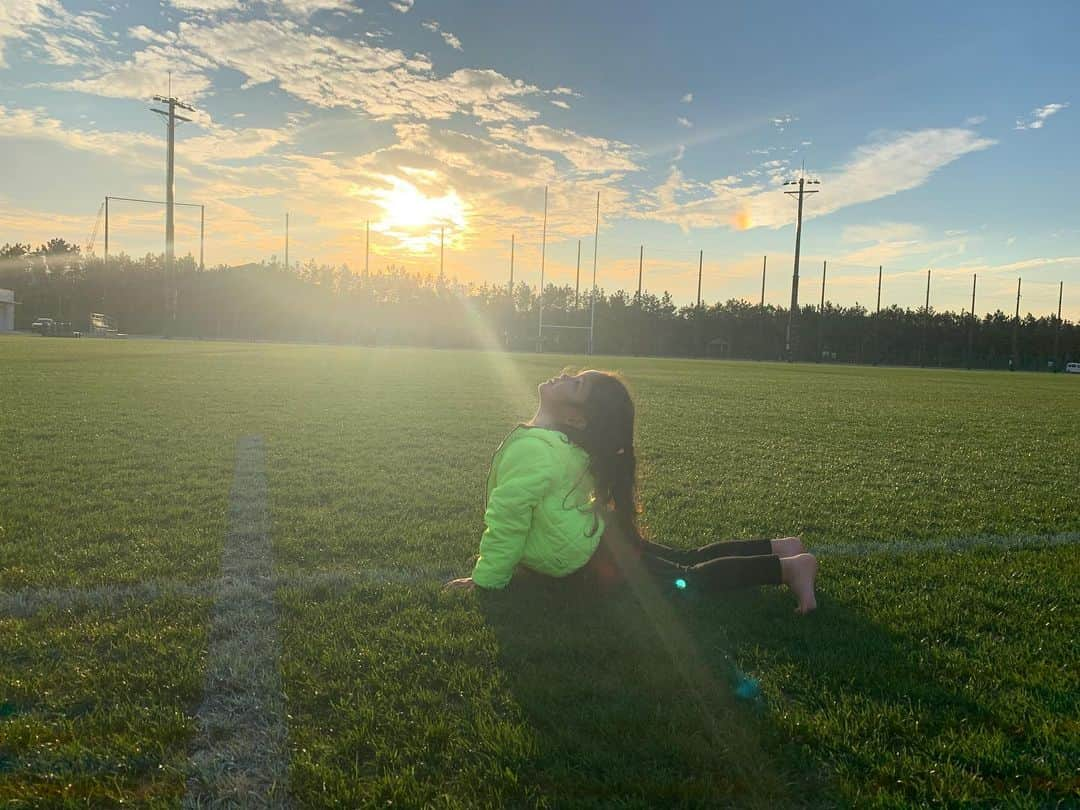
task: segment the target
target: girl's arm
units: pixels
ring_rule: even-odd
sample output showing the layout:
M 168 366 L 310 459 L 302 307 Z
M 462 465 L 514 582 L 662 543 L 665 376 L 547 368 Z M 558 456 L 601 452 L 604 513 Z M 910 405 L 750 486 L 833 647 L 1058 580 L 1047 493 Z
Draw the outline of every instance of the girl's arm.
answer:
M 482 588 L 499 589 L 505 587 L 511 579 L 515 567 L 522 557 L 534 510 L 555 479 L 555 460 L 552 449 L 541 439 L 523 437 L 507 447 L 499 460 L 496 472 L 496 485 L 491 492 L 484 518 L 486 529 L 481 538 L 480 553 L 472 574 L 472 580 Z

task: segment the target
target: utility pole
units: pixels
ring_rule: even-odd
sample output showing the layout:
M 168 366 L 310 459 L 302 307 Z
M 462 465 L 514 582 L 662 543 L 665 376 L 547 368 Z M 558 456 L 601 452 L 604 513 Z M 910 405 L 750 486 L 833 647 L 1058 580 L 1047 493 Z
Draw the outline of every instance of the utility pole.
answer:
M 703 263 L 703 250 L 699 250 L 699 270 L 697 290 L 697 306 L 700 310 L 701 304 L 702 269 Z
M 576 270 L 575 293 L 575 310 L 579 307 L 580 266 L 581 254 L 581 241 L 579 238 L 577 246 L 577 261 Z
M 537 340 L 539 353 L 543 351 L 543 305 L 545 270 L 546 246 L 546 228 L 548 205 L 548 187 L 545 185 L 544 196 L 544 207 L 542 233 L 542 240 L 539 297 L 539 320 Z
M 1016 370 L 1019 366 L 1018 342 L 1019 322 L 1019 318 L 1021 279 L 1018 279 L 1015 317 L 1014 319 L 1012 341 L 1012 367 Z
M 880 344 L 880 311 L 882 278 L 882 266 L 879 264 L 879 270 L 877 290 L 877 299 L 875 315 L 874 333 L 875 339 L 875 351 L 876 363 L 880 363 L 881 359 Z
M 974 329 L 976 322 L 975 310 L 977 274 L 973 274 L 972 297 L 968 333 L 968 368 L 971 368 L 973 360 L 973 347 Z
M 174 266 L 174 163 L 175 129 L 177 122 L 191 122 L 191 118 L 176 113 L 177 108 L 194 112 L 195 108 L 171 95 L 171 77 L 168 97 L 157 95 L 153 96 L 154 101 L 168 105 L 168 110 L 149 108 L 154 112 L 166 118 L 167 122 L 166 204 L 166 247 L 165 252 L 166 270 L 171 271 Z
M 284 256 L 284 263 L 287 271 L 289 268 L 289 213 L 286 211 L 285 220 L 285 233 Z
M 444 274 L 444 246 L 445 226 L 440 226 L 440 264 L 439 266 L 440 270 L 439 276 L 440 284 L 443 280 Z
M 511 240 L 510 263 L 510 274 L 509 287 L 508 291 L 511 296 L 513 295 L 514 264 L 515 240 L 515 234 L 512 234 Z
M 762 310 L 764 310 L 765 296 L 766 267 L 767 266 L 767 255 L 763 256 L 762 279 L 760 306 Z
M 821 302 L 819 308 L 819 320 L 817 361 L 820 362 L 822 356 L 823 348 L 824 309 L 827 260 L 823 261 L 823 270 L 821 294 Z
M 1063 287 L 1063 281 L 1059 281 L 1059 301 L 1057 313 L 1057 322 L 1054 337 L 1054 346 L 1053 353 L 1054 371 L 1057 371 L 1059 367 L 1059 341 L 1062 322 L 1061 315 Z
M 104 249 L 103 270 L 108 271 L 109 245 L 109 197 L 105 195 L 104 208 Z
M 798 186 L 797 191 L 786 189 L 785 194 L 798 194 L 797 228 L 796 235 L 791 302 L 785 341 L 785 352 L 788 362 L 793 361 L 793 345 L 795 337 L 795 315 L 798 305 L 798 290 L 802 219 L 805 194 L 817 193 L 818 189 L 805 190 L 805 185 L 819 185 L 820 181 L 815 180 L 807 181 L 804 175 L 800 175 L 798 181 L 787 181 L 784 186 Z
M 365 244 L 365 261 L 364 270 L 365 276 L 368 276 L 370 272 L 369 264 L 370 252 L 370 220 L 367 220 L 365 231 L 366 235 Z
M 639 275 L 637 293 L 638 303 L 640 309 L 640 302 L 642 291 L 643 261 L 643 245 L 641 245 L 639 252 Z
M 200 272 L 204 271 L 204 247 L 205 225 L 205 205 L 200 205 L 200 253 L 199 268 Z
M 600 210 L 600 191 L 597 192 L 596 220 L 594 236 L 593 282 L 592 287 L 590 321 L 588 348 L 588 355 L 593 355 L 594 345 L 595 308 L 596 292 L 597 258 L 598 254 L 598 234 Z
M 925 366 L 924 359 L 926 336 L 929 319 L 929 307 L 930 287 L 931 271 L 928 267 L 927 276 L 926 303 L 924 309 L 924 317 L 922 335 L 919 351 L 919 363 L 920 367 Z

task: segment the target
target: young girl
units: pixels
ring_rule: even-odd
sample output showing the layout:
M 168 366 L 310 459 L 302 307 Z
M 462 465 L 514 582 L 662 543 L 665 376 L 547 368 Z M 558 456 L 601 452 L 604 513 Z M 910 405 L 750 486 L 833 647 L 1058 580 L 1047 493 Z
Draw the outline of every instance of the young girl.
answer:
M 722 542 L 691 550 L 669 548 L 642 538 L 637 526 L 636 462 L 633 445 L 634 405 L 623 382 L 616 374 L 590 370 L 547 380 L 539 386 L 540 405 L 531 421 L 517 426 L 502 442 L 492 461 L 487 483 L 488 499 L 480 553 L 471 576 L 446 582 L 447 589 L 501 589 L 509 583 L 517 566 L 552 577 L 578 576 L 602 586 L 624 578 L 628 571 L 639 566 L 664 587 L 721 590 L 767 584 L 786 584 L 798 600 L 797 613 L 804 614 L 816 608 L 814 584 L 818 564 L 797 538 Z

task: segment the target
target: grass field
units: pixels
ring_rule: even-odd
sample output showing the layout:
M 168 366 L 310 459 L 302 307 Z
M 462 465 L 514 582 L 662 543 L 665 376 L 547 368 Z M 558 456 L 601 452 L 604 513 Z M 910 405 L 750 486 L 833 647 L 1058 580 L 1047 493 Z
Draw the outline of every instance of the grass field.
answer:
M 482 528 L 484 483 L 491 455 L 506 432 L 536 409 L 535 384 L 580 357 L 160 341 L 107 342 L 1 338 L 0 351 L 0 806 L 178 806 L 184 798 L 207 672 L 215 600 L 240 438 L 262 437 L 288 754 L 280 779 L 296 806 L 492 807 L 904 807 L 933 804 L 1020 807 L 1074 807 L 1080 800 L 1080 444 L 1080 378 L 1044 375 L 598 358 L 591 365 L 622 370 L 637 398 L 644 524 L 659 541 L 688 547 L 723 538 L 801 534 L 822 563 L 817 613 L 797 620 L 789 593 L 771 588 L 716 597 L 674 590 L 652 601 L 628 592 L 606 600 L 557 588 L 512 586 L 503 593 L 441 593 L 440 578 L 467 574 Z M 760 683 L 759 695 L 742 698 L 748 677 Z

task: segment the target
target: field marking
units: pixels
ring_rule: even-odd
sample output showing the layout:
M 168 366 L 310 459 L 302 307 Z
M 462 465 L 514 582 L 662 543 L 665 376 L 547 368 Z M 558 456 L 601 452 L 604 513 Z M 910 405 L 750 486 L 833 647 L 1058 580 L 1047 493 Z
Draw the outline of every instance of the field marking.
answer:
M 279 666 L 281 651 L 275 612 L 269 516 L 262 438 L 247 436 L 238 441 L 236 466 L 229 510 L 229 529 L 223 548 L 220 578 L 211 618 L 204 698 L 197 712 L 198 728 L 190 759 L 184 807 L 248 806 L 253 807 L 289 807 L 287 776 L 289 759 L 284 691 Z
M 917 541 L 878 541 L 855 543 L 822 544 L 808 550 L 824 557 L 862 557 L 893 554 L 902 555 L 983 549 L 1008 550 L 1041 549 L 1065 546 L 1080 543 L 1080 531 L 1050 534 L 974 536 L 965 538 L 945 538 Z
M 79 587 L 57 587 L 27 588 L 11 591 L 0 591 L 0 618 L 28 618 L 48 609 L 70 610 L 103 607 L 120 607 L 130 603 L 145 603 L 172 596 L 199 599 L 217 594 L 217 583 L 196 583 L 164 579 L 138 583 Z M 894 554 L 903 555 L 985 549 L 1017 550 L 1054 548 L 1080 544 L 1080 532 L 995 536 L 982 536 L 914 541 L 877 541 L 815 545 L 808 550 L 826 559 L 833 557 L 863 557 Z M 265 584 L 272 590 L 283 587 L 301 588 L 328 587 L 342 590 L 365 584 L 435 584 L 463 575 L 461 571 L 438 567 L 411 567 L 402 569 L 380 568 L 323 571 L 270 575 Z

